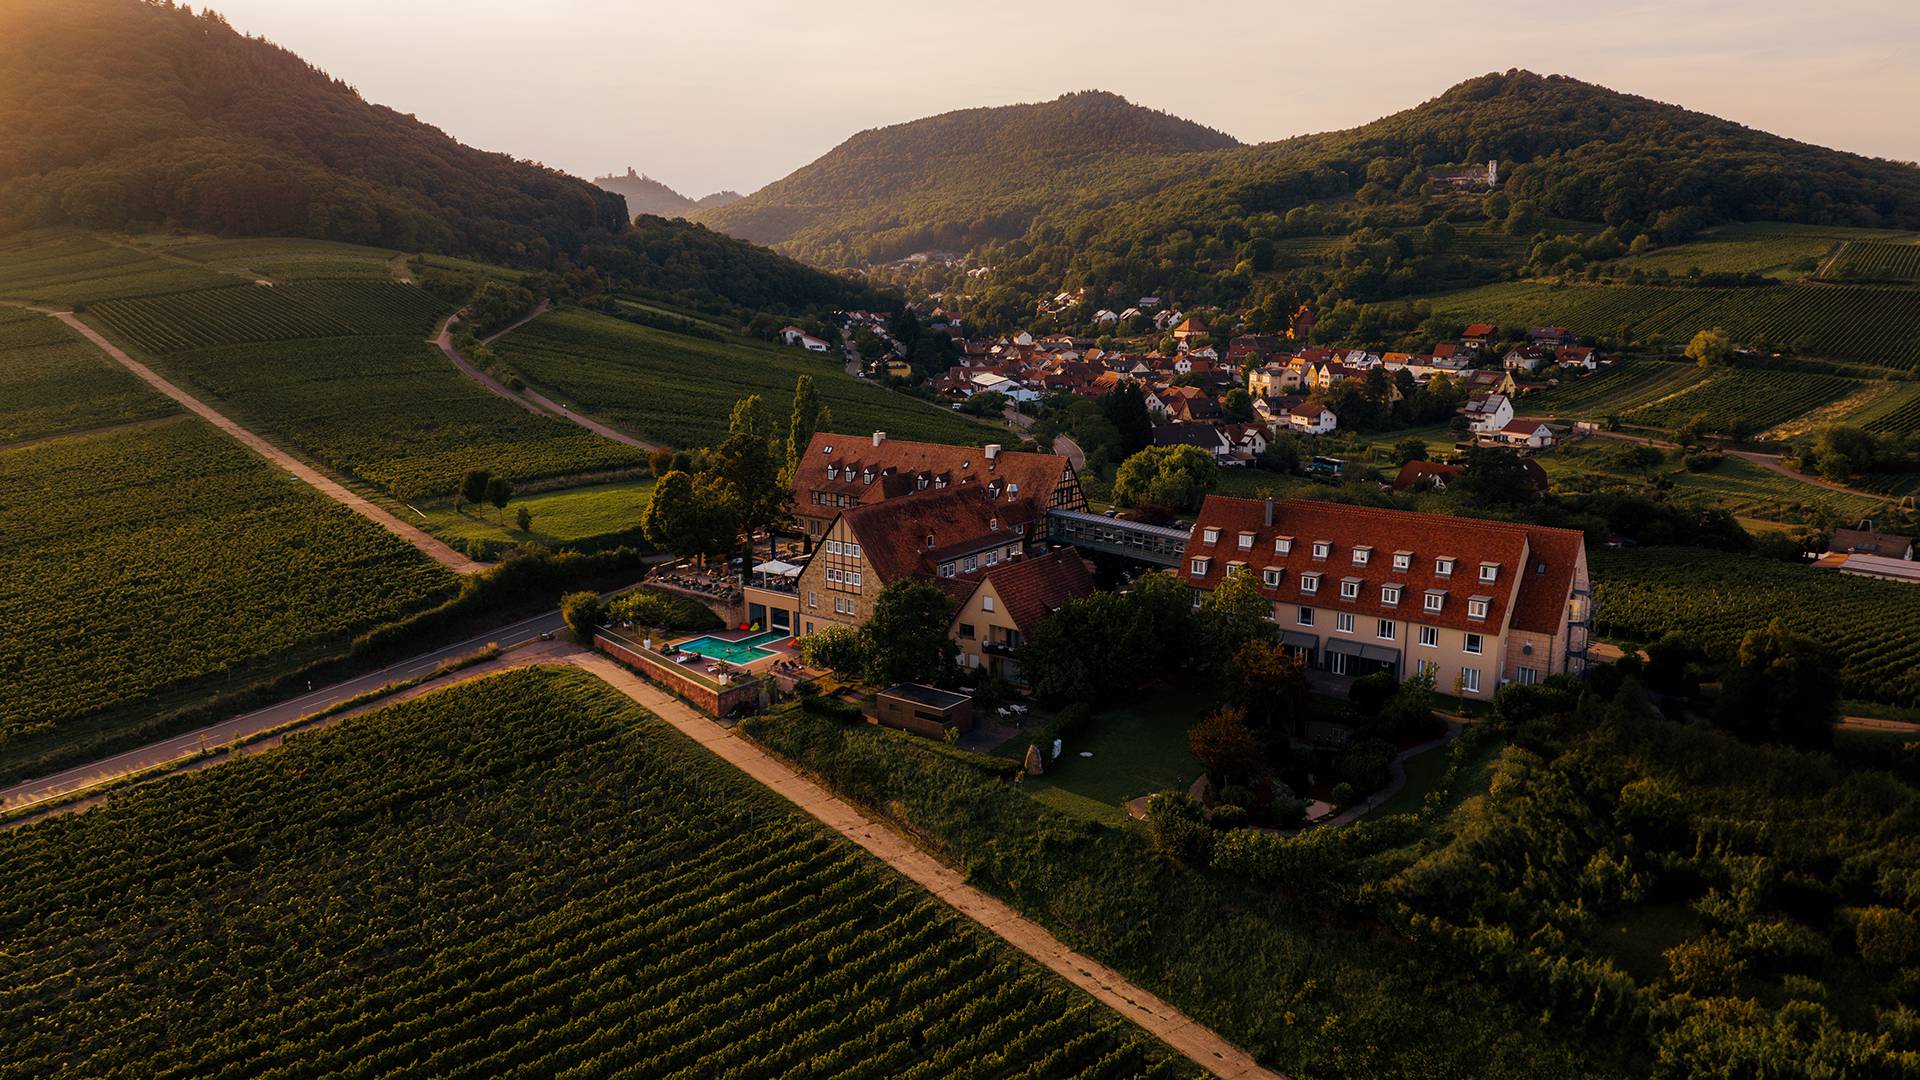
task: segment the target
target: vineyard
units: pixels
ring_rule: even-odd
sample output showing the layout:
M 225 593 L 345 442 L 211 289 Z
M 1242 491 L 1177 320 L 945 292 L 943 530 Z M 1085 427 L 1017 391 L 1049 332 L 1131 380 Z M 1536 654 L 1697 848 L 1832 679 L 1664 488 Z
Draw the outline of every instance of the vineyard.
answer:
M 1843 245 L 1822 276 L 1838 280 L 1862 280 L 1904 282 L 1920 282 L 1920 242 L 1850 241 Z
M 1842 376 L 1774 370 L 1736 369 L 1703 370 L 1693 367 L 1694 387 L 1628 411 L 1622 416 L 1628 423 L 1664 429 L 1674 428 L 1703 415 L 1711 430 L 1728 430 L 1737 423 L 1743 423 L 1749 431 L 1758 432 L 1840 398 L 1858 386 L 1858 381 Z
M 1652 273 L 1661 272 L 1680 277 L 1697 268 L 1704 273 L 1757 273 L 1785 277 L 1797 273 L 1794 268 L 1825 257 L 1839 243 L 1854 237 L 1867 238 L 1890 235 L 1882 231 L 1764 222 L 1730 224 L 1714 228 L 1693 241 L 1651 249 L 1645 253 L 1616 260 L 1605 267 L 1608 273 L 1623 274 L 1637 269 Z
M 1524 399 L 1525 412 L 1558 417 L 1600 417 L 1619 414 L 1682 391 L 1703 377 L 1695 366 L 1635 360 L 1623 363 L 1543 392 L 1528 394 Z
M 165 415 L 176 410 L 170 401 L 149 391 L 144 385 L 58 321 L 44 316 L 0 308 L 0 446 L 104 425 Z
M 95 303 L 89 311 L 108 327 L 149 354 L 162 354 L 223 345 L 369 334 L 426 334 L 444 308 L 439 301 L 419 289 L 390 282 L 335 280 L 272 286 L 243 284 L 217 289 Z
M 1649 642 L 1674 629 L 1688 633 L 1722 654 L 1735 647 L 1744 633 L 1780 616 L 1793 629 L 1829 647 L 1840 664 L 1844 690 L 1849 697 L 1906 705 L 1920 704 L 1920 590 L 1906 583 L 1882 581 L 1752 557 L 1687 548 L 1650 548 L 1626 551 L 1594 551 L 1591 556 L 1597 591 L 1597 631 L 1602 635 Z
M 8 943 L 8 978 L 0 982 L 0 1078 L 55 1075 L 240 1078 L 323 1075 L 472 1077 L 659 1076 L 703 1077 L 1188 1076 L 1196 1069 L 847 842 L 579 671 L 519 670 L 392 707 L 264 754 L 125 794 L 92 811 L 0 836 L 0 932 Z
M 218 271 L 276 280 L 299 280 L 357 278 L 386 281 L 392 278 L 391 261 L 396 252 L 333 241 L 293 238 L 250 238 L 218 240 L 191 238 L 164 246 L 165 252 L 202 263 Z
M 111 244 L 80 232 L 47 229 L 0 243 L 0 296 L 64 305 L 103 299 L 217 287 L 233 283 L 234 278 L 211 270 L 164 260 L 154 255 Z
M 212 428 L 185 418 L 0 453 L 0 566 L 0 620 L 12 645 L 0 654 L 0 744 L 162 691 L 254 668 L 287 652 L 344 637 L 451 595 L 454 578 L 401 540 L 282 474 Z
M 1512 281 L 1434 298 L 1434 312 L 1455 319 L 1497 322 L 1503 326 L 1564 325 L 1577 334 L 1678 350 L 1699 330 L 1720 326 L 1737 342 L 1793 350 L 1804 354 L 1904 369 L 1920 366 L 1920 289 L 1807 284 L 1736 288 L 1694 288 L 1645 285 L 1562 285 Z
M 923 403 L 844 373 L 836 355 L 825 359 L 800 350 L 734 340 L 719 342 L 696 339 L 577 310 L 563 310 L 543 316 L 493 345 L 503 362 L 559 400 L 608 421 L 675 446 L 703 446 L 725 436 L 732 403 L 749 394 L 759 394 L 773 414 L 785 416 L 798 374 L 811 373 L 837 431 L 861 433 L 882 429 L 899 438 L 977 444 L 995 438 L 994 430 L 951 413 L 942 406 Z
M 380 485 L 404 500 L 450 493 L 465 469 L 485 468 L 514 482 L 636 466 L 645 462 L 643 451 L 607 440 L 561 420 L 528 412 L 461 376 L 435 347 L 412 336 L 326 338 L 276 344 L 237 345 L 168 355 L 157 364 L 163 371 L 209 393 L 248 425 L 282 439 L 339 472 Z
M 1871 432 L 1904 435 L 1920 432 L 1920 383 L 1909 383 L 1899 387 L 1878 400 L 1870 407 L 1845 418 L 1845 422 L 1858 425 Z

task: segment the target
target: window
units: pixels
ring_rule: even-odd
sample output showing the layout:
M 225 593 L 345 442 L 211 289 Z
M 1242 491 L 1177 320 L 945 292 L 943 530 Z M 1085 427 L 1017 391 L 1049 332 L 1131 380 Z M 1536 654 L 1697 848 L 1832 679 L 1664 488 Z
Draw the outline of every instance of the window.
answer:
M 1488 600 L 1484 598 L 1471 598 L 1468 603 L 1468 614 L 1470 619 L 1486 619 L 1488 611 Z
M 1396 624 L 1391 620 L 1378 620 L 1376 635 L 1380 640 L 1394 640 L 1396 635 Z
M 999 549 L 995 549 L 986 553 L 986 565 L 991 566 L 998 565 L 1000 561 L 1000 553 Z
M 1329 557 L 1331 549 L 1331 543 L 1327 541 L 1315 541 L 1312 546 L 1312 556 L 1316 559 L 1325 559 Z
M 809 590 L 807 594 L 807 605 L 809 609 L 817 608 L 817 592 L 813 590 Z
M 1354 578 L 1342 579 L 1340 590 L 1342 599 L 1354 599 L 1358 597 L 1361 584 L 1360 579 Z
M 1203 530 L 1203 543 L 1210 545 L 1217 543 L 1219 539 L 1220 531 L 1217 527 L 1208 527 Z
M 1204 590 L 1196 589 L 1192 589 L 1192 607 L 1196 609 L 1201 608 L 1205 594 Z
M 1468 654 L 1479 655 L 1483 653 L 1484 640 L 1482 635 L 1475 633 L 1467 633 L 1464 640 L 1463 649 Z
M 1205 557 L 1199 557 L 1192 560 L 1191 572 L 1193 576 L 1204 576 L 1208 573 L 1210 560 Z
M 842 548 L 841 541 L 829 540 L 824 545 L 828 554 L 835 555 L 840 555 Z
M 940 577 L 951 577 L 955 576 L 956 568 L 954 563 L 951 562 L 941 563 L 939 570 Z
M 1397 585 L 1384 585 L 1381 591 L 1381 603 L 1388 606 L 1395 606 L 1400 602 L 1402 589 Z
M 1274 547 L 1275 553 L 1283 555 L 1290 554 L 1293 540 L 1292 536 L 1276 537 Z
M 1537 670 L 1529 667 L 1523 667 L 1516 670 L 1518 682 L 1524 685 L 1532 685 L 1537 682 L 1538 674 Z
M 1461 683 L 1464 693 L 1478 693 L 1480 689 L 1480 670 L 1473 668 L 1462 668 L 1461 673 Z
M 830 568 L 825 571 L 825 577 L 828 582 L 833 583 L 838 583 L 842 581 L 842 573 L 839 569 Z
M 1424 610 L 1431 612 L 1438 612 L 1443 609 L 1445 594 L 1442 590 L 1428 590 L 1424 595 Z
M 843 552 L 846 556 L 857 558 L 861 556 L 861 549 L 860 544 L 849 542 L 843 545 Z
M 1354 629 L 1354 616 L 1349 613 L 1341 612 L 1336 614 L 1336 624 L 1335 629 L 1340 632 L 1351 633 Z
M 963 560 L 963 569 L 968 572 L 972 572 L 978 568 L 978 555 L 968 555 Z
M 1353 565 L 1364 566 L 1369 563 L 1371 552 L 1371 547 L 1362 545 L 1353 548 L 1351 554 Z
M 1238 533 L 1238 547 L 1242 550 L 1251 550 L 1253 546 L 1255 538 L 1255 533 L 1246 531 Z
M 970 640 L 975 637 L 975 632 L 972 624 L 964 623 L 958 624 L 958 635 L 961 639 Z
M 1300 576 L 1300 585 L 1301 591 L 1307 593 L 1317 593 L 1320 577 L 1319 573 L 1307 573 Z
M 1435 560 L 1435 575 L 1443 577 L 1452 576 L 1455 560 L 1450 557 L 1440 557 Z
M 990 595 L 982 597 L 982 610 L 990 613 L 995 611 L 995 598 Z
M 1437 676 L 1438 670 L 1437 662 L 1423 658 L 1415 661 L 1415 675 Z
M 1404 550 L 1394 552 L 1392 564 L 1394 571 L 1405 571 L 1410 569 L 1412 553 Z
M 1498 563 L 1482 562 L 1479 568 L 1479 581 L 1483 583 L 1492 583 L 1497 579 L 1498 569 Z
M 1236 560 L 1228 563 L 1225 569 L 1225 576 L 1230 577 L 1237 576 L 1246 569 L 1246 563 Z
M 1437 648 L 1439 636 L 1437 628 L 1428 626 L 1421 626 L 1419 630 L 1418 641 L 1421 646 L 1433 648 Z
M 1276 568 L 1268 568 L 1263 571 L 1263 581 L 1266 586 L 1271 587 L 1277 587 L 1282 584 L 1283 576 L 1283 570 Z
M 1302 607 L 1298 608 L 1297 619 L 1298 624 L 1304 626 L 1310 626 L 1314 625 L 1314 610 L 1308 607 Z
M 848 571 L 845 576 L 847 583 L 855 587 L 860 587 L 863 583 L 863 573 L 858 571 Z

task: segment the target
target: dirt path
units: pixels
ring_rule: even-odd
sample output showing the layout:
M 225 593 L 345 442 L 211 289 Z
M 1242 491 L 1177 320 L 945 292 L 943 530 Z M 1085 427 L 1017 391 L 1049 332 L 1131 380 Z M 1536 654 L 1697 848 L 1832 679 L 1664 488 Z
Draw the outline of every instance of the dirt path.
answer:
M 965 883 L 963 876 L 749 741 L 670 696 L 605 657 L 581 651 L 567 661 L 594 674 L 748 776 L 755 779 L 871 853 L 960 912 L 1157 1037 L 1196 1064 L 1219 1077 L 1278 1077 L 1239 1049 L 1111 969 L 1066 947 L 1048 931 L 1001 901 Z
M 475 366 L 454 348 L 451 326 L 460 316 L 456 313 L 441 324 L 433 341 L 460 372 L 492 392 L 538 415 L 545 415 L 568 421 L 609 440 L 648 451 L 667 449 L 660 444 L 639 438 L 577 413 L 530 388 L 516 392 Z M 548 311 L 551 307 L 545 299 L 528 315 L 482 341 L 490 344 Z
M 1885 498 L 1869 492 L 1860 491 L 1822 478 L 1806 474 L 1785 465 L 1781 456 L 1752 451 L 1728 450 L 1727 455 L 1747 462 L 1792 480 L 1839 493 L 1869 498 Z M 1650 446 L 1665 450 L 1680 449 L 1679 445 L 1670 441 L 1615 432 L 1597 431 L 1592 433 L 1596 437 L 1609 440 Z
M 413 525 L 407 523 L 248 430 L 133 358 L 69 312 L 35 308 L 31 309 L 58 318 L 143 381 L 236 440 L 325 495 L 412 544 L 424 554 L 457 573 L 472 574 L 487 568 Z

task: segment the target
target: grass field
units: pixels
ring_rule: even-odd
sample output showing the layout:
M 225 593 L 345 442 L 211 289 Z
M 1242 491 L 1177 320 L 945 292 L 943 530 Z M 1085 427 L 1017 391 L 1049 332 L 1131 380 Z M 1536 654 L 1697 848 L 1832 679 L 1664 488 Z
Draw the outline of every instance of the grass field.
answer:
M 92 235 L 72 230 L 40 230 L 0 240 L 0 296 L 55 305 L 68 305 L 112 298 L 139 296 L 231 285 L 239 279 L 207 268 L 167 260 L 153 254 L 114 244 Z
M 284 662 L 305 650 L 340 648 L 351 634 L 448 597 L 455 577 L 404 542 L 289 477 L 196 419 L 182 417 L 162 423 L 64 439 L 0 453 L 0 549 L 0 619 L 13 645 L 0 653 L 0 749 L 34 736 L 59 736 L 64 726 L 183 686 L 215 683 Z
M 1164 790 L 1184 790 L 1204 771 L 1188 749 L 1188 731 L 1206 708 L 1191 692 L 1167 692 L 1121 707 L 1104 710 L 1087 725 L 1086 733 L 1066 741 L 1061 758 L 1049 765 L 1046 775 L 1026 778 L 1021 787 L 1032 797 L 1057 810 L 1095 822 L 1118 823 L 1127 821 L 1126 800 Z M 1024 757 L 1029 741 L 1017 736 L 998 752 L 1017 758 Z
M 241 345 L 170 354 L 157 363 L 163 371 L 205 391 L 244 422 L 286 442 L 340 472 L 376 484 L 404 500 L 451 494 L 464 470 L 482 467 L 516 482 L 635 466 L 645 462 L 644 452 L 606 440 L 566 422 L 526 411 L 463 377 L 434 346 L 412 336 L 331 338 L 287 343 Z
M 1837 492 L 1785 476 L 1730 456 L 1709 472 L 1690 472 L 1673 459 L 1647 474 L 1623 470 L 1614 463 L 1627 445 L 1595 438 L 1567 444 L 1537 459 L 1548 472 L 1557 491 L 1572 493 L 1624 491 L 1660 498 L 1652 483 L 1657 475 L 1672 484 L 1663 497 L 1679 504 L 1699 509 L 1720 508 L 1738 517 L 1788 525 L 1804 525 L 1817 507 L 1845 520 L 1868 514 L 1884 501 L 1876 496 Z
M 1759 628 L 1775 617 L 1831 649 L 1840 664 L 1845 692 L 1850 696 L 1900 705 L 1920 704 L 1920 590 L 1907 583 L 1876 580 L 1753 557 L 1686 548 L 1651 548 L 1625 551 L 1594 550 L 1590 555 L 1596 590 L 1597 631 L 1603 635 L 1648 642 L 1673 629 L 1690 633 L 1713 649 L 1732 649 L 1746 631 Z
M 545 315 L 494 344 L 494 350 L 505 364 L 561 402 L 593 416 L 678 447 L 706 445 L 725 435 L 732 404 L 749 394 L 759 394 L 774 416 L 785 418 L 798 374 L 812 374 L 821 398 L 832 410 L 832 430 L 857 434 L 883 429 L 898 438 L 957 443 L 983 443 L 1007 438 L 1005 433 L 845 374 L 834 358 L 739 339 L 717 342 L 662 331 L 579 310 L 565 309 Z
M 1434 313 L 1463 320 L 1494 322 L 1504 326 L 1564 325 L 1577 334 L 1679 350 L 1697 331 L 1719 326 L 1740 344 L 1792 349 L 1799 353 L 1903 370 L 1920 365 L 1920 288 L 1805 284 L 1736 288 L 1506 282 L 1431 298 Z
M 46 316 L 0 308 L 0 448 L 26 440 L 166 415 L 178 411 L 171 401 L 156 394 L 57 320 Z
M 320 279 L 353 279 L 388 280 L 392 277 L 391 262 L 398 252 L 332 241 L 291 238 L 214 239 L 205 237 L 156 235 L 135 237 L 135 243 L 200 263 L 221 272 L 277 281 Z
M 592 1076 L 1189 1076 L 1195 1068 L 830 831 L 581 672 L 521 671 L 445 691 L 360 718 L 266 754 L 120 796 L 97 810 L 0 836 L 1 914 L 12 975 L 0 987 L 0 1029 L 8 1047 L 0 1075 L 260 1077 L 273 1075 Z
M 447 540 L 479 539 L 515 543 L 533 540 L 549 544 L 590 540 L 636 530 L 655 481 L 649 477 L 532 493 L 518 497 L 505 509 L 466 507 L 457 512 L 448 504 L 425 509 L 427 530 Z M 515 513 L 523 507 L 531 514 L 532 531 L 522 534 L 515 525 Z

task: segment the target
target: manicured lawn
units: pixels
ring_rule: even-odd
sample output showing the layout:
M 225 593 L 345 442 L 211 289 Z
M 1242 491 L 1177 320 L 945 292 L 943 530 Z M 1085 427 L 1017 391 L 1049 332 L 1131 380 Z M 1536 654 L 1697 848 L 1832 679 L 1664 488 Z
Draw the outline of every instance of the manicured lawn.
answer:
M 1119 822 L 1126 820 L 1126 800 L 1168 789 L 1184 790 L 1203 771 L 1188 749 L 1187 730 L 1211 703 L 1187 690 L 1168 690 L 1148 696 L 1133 704 L 1099 712 L 1083 733 L 1065 743 L 1060 760 L 1050 763 L 1047 775 L 1027 778 L 1022 784 L 1029 795 L 1066 813 L 1096 821 Z M 1001 751 L 1014 756 L 1024 755 L 1028 740 L 1015 736 Z
M 438 536 L 452 540 L 481 539 L 517 543 L 531 539 L 544 542 L 579 541 L 636 529 L 655 481 L 650 477 L 554 490 L 514 498 L 505 509 L 467 506 L 456 512 L 450 503 L 426 510 L 426 527 Z M 532 515 L 532 531 L 523 534 L 515 525 L 516 512 L 523 507 Z

